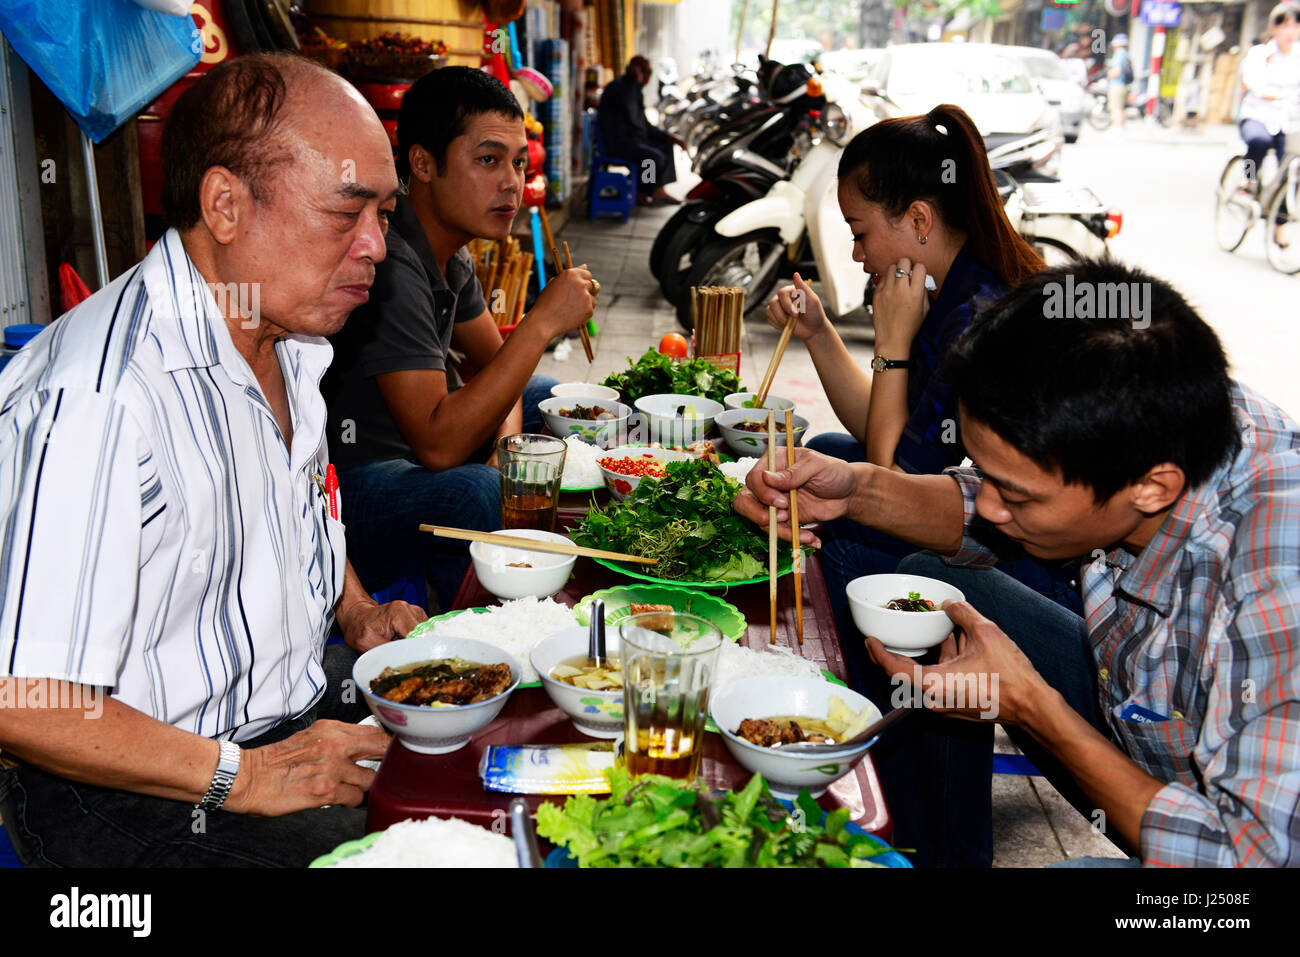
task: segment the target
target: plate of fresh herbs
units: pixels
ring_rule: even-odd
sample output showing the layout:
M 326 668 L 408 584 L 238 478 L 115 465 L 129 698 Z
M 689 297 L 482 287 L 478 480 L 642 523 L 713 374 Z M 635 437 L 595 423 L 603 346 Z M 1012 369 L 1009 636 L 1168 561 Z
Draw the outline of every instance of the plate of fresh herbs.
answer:
M 702 459 L 668 463 L 664 479 L 644 478 L 627 498 L 602 507 L 592 506 L 583 522 L 570 533 L 573 541 L 579 545 L 658 559 L 655 566 L 642 566 L 597 559 L 599 563 L 619 573 L 650 582 L 706 588 L 718 588 L 768 581 L 768 539 L 750 522 L 736 513 L 731 506 L 742 486 Z M 785 548 L 777 566 L 778 577 L 791 572 L 791 550 Z
M 700 358 L 677 361 L 650 348 L 644 355 L 623 372 L 611 373 L 601 384 L 618 390 L 626 403 L 631 404 L 643 396 L 667 394 L 697 395 L 722 403 L 727 395 L 741 391 L 739 377 L 734 371 L 718 367 L 708 360 Z
M 714 792 L 695 783 L 651 774 L 631 779 L 623 767 L 610 769 L 611 796 L 599 800 L 587 795 L 570 796 L 564 804 L 542 803 L 536 813 L 537 833 L 558 846 L 547 860 L 547 867 L 752 867 L 911 867 L 904 857 L 886 843 L 850 823 L 847 807 L 826 813 L 804 790 L 793 804 L 775 799 L 761 775 L 755 774 L 742 791 Z

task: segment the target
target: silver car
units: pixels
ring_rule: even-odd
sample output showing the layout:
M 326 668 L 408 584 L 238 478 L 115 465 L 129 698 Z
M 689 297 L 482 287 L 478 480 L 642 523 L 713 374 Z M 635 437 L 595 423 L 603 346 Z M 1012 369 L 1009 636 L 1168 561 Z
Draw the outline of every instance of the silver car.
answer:
M 1087 105 L 1088 98 L 1083 85 L 1058 55 L 1048 50 L 1028 47 L 1004 47 L 1008 52 L 1020 57 L 1024 63 L 1026 71 L 1052 105 L 1058 109 L 1066 142 L 1073 143 L 1078 139 Z

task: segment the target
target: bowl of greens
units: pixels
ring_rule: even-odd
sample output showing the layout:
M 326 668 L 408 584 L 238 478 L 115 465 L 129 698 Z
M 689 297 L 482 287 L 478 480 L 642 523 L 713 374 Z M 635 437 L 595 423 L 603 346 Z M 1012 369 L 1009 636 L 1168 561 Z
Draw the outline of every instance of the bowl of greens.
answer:
M 537 833 L 558 846 L 546 866 L 618 867 L 911 867 L 904 857 L 882 841 L 850 823 L 850 811 L 843 807 L 827 813 L 805 792 L 792 803 L 775 798 L 761 775 L 754 775 L 742 791 L 711 791 L 695 782 L 648 774 L 632 779 L 622 767 L 610 770 L 611 795 L 601 799 L 586 795 L 570 796 L 563 805 L 546 801 L 537 808 Z
M 742 485 L 705 460 L 690 459 L 666 464 L 664 479 L 642 478 L 636 489 L 622 501 L 612 502 L 603 508 L 593 506 L 571 536 L 576 544 L 657 559 L 655 566 L 633 566 L 601 559 L 596 561 L 627 576 L 655 582 L 710 588 L 767 581 L 768 536 L 733 510 L 732 504 Z M 784 549 L 777 575 L 788 573 L 791 566 L 789 549 Z
M 624 402 L 632 405 L 643 396 L 665 394 L 680 394 L 708 398 L 720 404 L 727 395 L 740 389 L 739 376 L 733 371 L 721 368 L 706 360 L 700 358 L 678 361 L 651 348 L 627 370 L 610 374 L 602 383 L 606 386 L 618 390 Z
M 760 457 L 766 454 L 768 442 L 766 416 L 762 411 L 740 410 L 727 410 L 717 416 L 716 423 L 729 447 L 740 457 Z M 809 424 L 807 419 L 796 415 L 791 418 L 794 426 L 793 439 L 794 445 L 800 445 Z M 784 413 L 776 413 L 775 420 L 778 448 L 785 448 L 785 427 Z
M 702 439 L 712 430 L 715 417 L 724 411 L 723 404 L 701 396 L 678 393 L 669 393 L 643 396 L 635 401 L 635 408 L 649 418 L 649 440 L 667 445 L 688 446 Z
M 783 417 L 783 413 L 787 410 L 793 411 L 796 407 L 793 400 L 769 393 L 761 406 L 757 402 L 757 394 L 750 392 L 738 392 L 726 395 L 723 401 L 727 409 L 741 409 L 750 410 L 757 409 L 776 412 Z

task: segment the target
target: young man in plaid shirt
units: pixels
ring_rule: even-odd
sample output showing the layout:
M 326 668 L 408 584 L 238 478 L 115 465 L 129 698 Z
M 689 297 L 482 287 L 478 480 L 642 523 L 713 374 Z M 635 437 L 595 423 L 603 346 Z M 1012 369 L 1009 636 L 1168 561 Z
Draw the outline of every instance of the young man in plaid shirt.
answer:
M 919 660 L 894 655 L 869 636 L 869 653 L 903 687 L 971 674 L 978 688 L 997 687 L 996 701 L 919 716 L 874 750 L 895 826 L 895 844 L 917 848 L 920 864 L 977 865 L 991 862 L 991 719 L 1001 721 L 1042 772 L 1080 809 L 1146 866 L 1296 865 L 1300 854 L 1300 427 L 1277 408 L 1228 377 L 1223 349 L 1213 332 L 1169 285 L 1113 263 L 1088 263 L 1036 275 L 980 316 L 954 347 L 948 366 L 961 404 L 963 436 L 974 465 L 937 476 L 906 475 L 799 451 L 793 469 L 752 471 L 735 507 L 759 522 L 773 503 L 788 523 L 788 491 L 798 488 L 801 520 L 823 521 L 846 515 L 935 551 L 906 558 L 899 571 L 941 578 L 960 587 L 969 601 L 945 605 L 955 632 L 936 652 Z M 1080 558 L 1085 615 L 1081 619 L 984 564 L 1018 551 L 1044 558 Z M 931 758 L 926 775 L 889 776 L 890 750 L 920 748 Z M 1060 307 L 1063 288 L 1079 297 Z

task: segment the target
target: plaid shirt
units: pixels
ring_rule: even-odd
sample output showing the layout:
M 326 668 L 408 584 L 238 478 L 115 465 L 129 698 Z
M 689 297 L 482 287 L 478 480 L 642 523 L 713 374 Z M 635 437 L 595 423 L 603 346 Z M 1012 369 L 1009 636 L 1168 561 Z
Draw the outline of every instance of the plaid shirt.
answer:
M 1140 847 L 1144 866 L 1299 865 L 1300 861 L 1300 426 L 1259 396 L 1239 384 L 1231 391 L 1241 429 L 1242 451 L 1201 485 L 1185 494 L 1145 549 L 1137 557 L 1119 548 L 1082 566 L 1085 613 L 1098 670 L 1099 705 L 1114 740 L 1135 763 L 1166 785 L 1148 805 L 1141 822 Z M 974 500 L 982 479 L 977 469 L 952 469 L 965 501 L 966 533 L 952 564 L 989 564 L 996 556 L 976 539 L 995 534 L 975 513 Z M 1132 704 L 1168 718 L 1140 724 L 1120 716 Z

